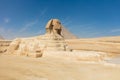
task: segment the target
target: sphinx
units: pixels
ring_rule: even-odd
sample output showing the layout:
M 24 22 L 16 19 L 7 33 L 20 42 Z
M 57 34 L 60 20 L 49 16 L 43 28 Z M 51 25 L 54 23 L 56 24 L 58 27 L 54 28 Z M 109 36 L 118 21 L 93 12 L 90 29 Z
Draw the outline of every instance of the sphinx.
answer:
M 46 33 L 44 35 L 40 35 L 35 37 L 26 38 L 22 38 L 13 40 L 8 48 L 7 52 L 6 53 L 10 54 L 23 55 L 28 56 L 39 57 L 43 56 L 41 55 L 44 54 L 44 51 L 65 51 L 69 48 L 68 47 L 66 43 L 62 34 L 62 25 L 58 19 L 52 19 L 50 20 L 49 20 L 45 28 L 46 29 Z

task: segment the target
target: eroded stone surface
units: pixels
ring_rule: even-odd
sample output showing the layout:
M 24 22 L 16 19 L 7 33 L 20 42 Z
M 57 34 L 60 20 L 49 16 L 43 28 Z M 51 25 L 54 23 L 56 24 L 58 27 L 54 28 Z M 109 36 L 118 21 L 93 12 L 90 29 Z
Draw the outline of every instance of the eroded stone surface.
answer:
M 46 33 L 43 35 L 35 37 L 30 38 L 26 38 L 16 39 L 11 43 L 7 51 L 8 54 L 12 54 L 23 55 L 29 56 L 38 57 L 42 56 L 43 52 L 46 51 L 64 51 L 68 50 L 68 47 L 65 41 L 64 42 L 64 38 L 61 33 L 62 29 L 62 26 L 59 20 L 56 19 L 52 19 L 47 23 L 46 28 Z
M 3 53 L 7 51 L 7 49 L 12 41 L 4 40 L 0 40 L 0 53 Z

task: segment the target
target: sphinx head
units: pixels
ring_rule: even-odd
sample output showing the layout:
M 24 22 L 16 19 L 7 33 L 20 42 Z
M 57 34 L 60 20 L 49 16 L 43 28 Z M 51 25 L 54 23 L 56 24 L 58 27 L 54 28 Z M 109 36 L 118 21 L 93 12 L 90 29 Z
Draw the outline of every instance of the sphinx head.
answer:
M 59 20 L 57 19 L 52 19 L 47 23 L 46 28 L 46 33 L 49 34 L 56 34 L 61 35 L 62 27 L 62 26 Z

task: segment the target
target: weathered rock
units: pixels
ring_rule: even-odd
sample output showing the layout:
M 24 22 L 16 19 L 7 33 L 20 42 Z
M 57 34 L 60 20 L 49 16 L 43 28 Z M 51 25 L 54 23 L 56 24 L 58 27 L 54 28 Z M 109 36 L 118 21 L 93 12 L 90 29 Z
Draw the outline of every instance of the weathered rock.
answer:
M 6 52 L 9 46 L 12 41 L 4 40 L 0 40 L 0 53 L 2 53 Z
M 46 33 L 49 34 L 53 34 L 57 36 L 59 36 L 57 35 L 61 36 L 62 26 L 59 20 L 57 19 L 52 19 L 47 23 L 46 28 Z
M 49 21 L 46 26 L 46 34 L 41 38 L 47 42 L 47 46 L 46 50 L 53 50 L 62 51 L 66 51 L 67 49 L 67 45 L 64 40 L 64 38 L 61 32 L 62 32 L 62 26 L 59 20 L 55 19 L 53 19 Z
M 7 51 L 7 53 L 11 54 L 22 55 L 37 57 L 41 57 L 44 51 L 64 51 L 68 50 L 68 47 L 65 41 L 64 42 L 64 38 L 61 33 L 62 29 L 62 26 L 59 20 L 55 19 L 53 19 L 49 21 L 46 26 L 46 31 L 45 35 L 42 35 L 37 37 L 27 38 L 15 39 L 10 45 Z
M 42 46 L 42 44 L 39 39 L 38 40 L 35 36 L 34 38 L 30 38 L 24 39 L 25 38 L 21 39 L 15 39 L 10 45 L 7 51 L 8 54 L 13 54 L 20 55 L 24 55 L 29 56 L 38 57 L 42 56 L 42 48 L 45 46 Z

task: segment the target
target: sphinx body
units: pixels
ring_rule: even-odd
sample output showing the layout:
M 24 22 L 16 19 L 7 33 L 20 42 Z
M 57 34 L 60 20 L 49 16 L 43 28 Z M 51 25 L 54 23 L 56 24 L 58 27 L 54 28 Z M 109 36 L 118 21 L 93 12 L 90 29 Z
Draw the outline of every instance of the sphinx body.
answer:
M 43 56 L 41 55 L 45 52 L 43 51 L 65 51 L 69 48 L 68 47 L 65 41 L 64 42 L 64 37 L 63 37 L 61 32 L 62 30 L 62 26 L 59 20 L 57 19 L 51 19 L 47 24 L 45 28 L 46 28 L 46 33 L 43 35 L 35 37 L 29 38 L 22 38 L 13 40 L 13 41 L 10 45 L 7 51 L 7 53 L 12 54 L 22 55 L 31 56 L 38 57 Z

